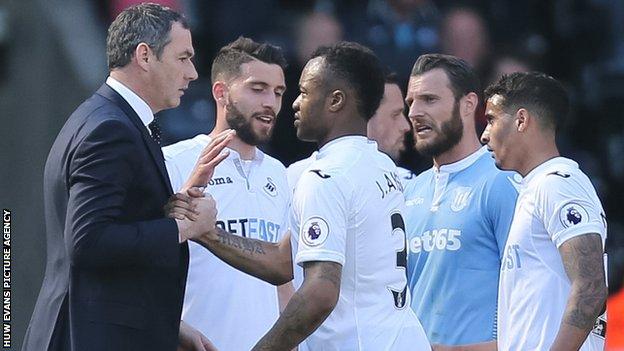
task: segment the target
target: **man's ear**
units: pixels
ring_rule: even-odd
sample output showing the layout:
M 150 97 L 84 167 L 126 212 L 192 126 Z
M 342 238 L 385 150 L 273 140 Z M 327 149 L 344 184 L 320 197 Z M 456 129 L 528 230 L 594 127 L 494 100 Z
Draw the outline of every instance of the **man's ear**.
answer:
M 145 71 L 149 71 L 149 62 L 153 59 L 152 55 L 152 51 L 148 44 L 143 42 L 138 44 L 135 50 L 134 55 L 138 65 Z
M 224 106 L 227 104 L 229 91 L 227 86 L 225 82 L 221 81 L 217 81 L 213 84 L 212 89 L 212 93 L 213 97 L 219 106 Z
M 516 113 L 515 120 L 516 127 L 518 132 L 526 132 L 530 126 L 534 121 L 533 122 L 534 117 L 530 115 L 528 111 L 524 108 L 520 108 Z
M 471 118 L 473 117 L 477 109 L 479 100 L 477 94 L 472 91 L 464 96 L 460 99 L 460 104 L 461 108 L 460 112 L 461 116 L 468 116 Z
M 329 99 L 329 111 L 334 112 L 340 111 L 345 105 L 346 103 L 346 95 L 344 91 L 339 89 L 335 90 L 330 94 Z

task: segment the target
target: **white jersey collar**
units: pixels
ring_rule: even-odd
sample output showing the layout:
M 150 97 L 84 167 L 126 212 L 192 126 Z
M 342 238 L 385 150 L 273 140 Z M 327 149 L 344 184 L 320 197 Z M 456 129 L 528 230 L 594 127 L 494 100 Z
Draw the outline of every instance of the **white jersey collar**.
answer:
M 340 148 L 346 144 L 369 144 L 369 141 L 366 136 L 360 135 L 349 135 L 347 136 L 343 136 L 335 139 L 327 143 L 319 149 L 316 159 L 319 159 L 332 152 L 331 150 Z
M 574 168 L 578 168 L 578 163 L 570 159 L 563 157 L 559 156 L 548 160 L 539 165 L 532 170 L 523 178 L 522 183 L 523 187 L 527 185 L 534 179 L 538 176 L 558 170 L 557 165 L 564 164 L 568 165 Z
M 433 168 L 434 172 L 441 173 L 455 173 L 463 170 L 467 168 L 473 164 L 482 156 L 488 152 L 486 146 L 482 146 L 478 150 L 466 157 L 460 160 L 453 163 L 440 166 L 439 169 L 434 166 Z
M 152 111 L 148 104 L 140 97 L 130 89 L 117 80 L 110 76 L 106 79 L 106 84 L 122 96 L 122 97 L 132 108 L 137 114 L 143 123 L 146 127 L 154 120 L 154 116 Z M 151 132 L 148 127 L 148 131 L 151 135 Z

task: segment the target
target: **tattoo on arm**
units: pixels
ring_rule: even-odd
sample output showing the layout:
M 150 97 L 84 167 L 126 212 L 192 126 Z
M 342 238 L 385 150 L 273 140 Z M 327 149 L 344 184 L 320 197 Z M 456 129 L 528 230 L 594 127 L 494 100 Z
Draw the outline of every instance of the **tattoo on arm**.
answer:
M 228 233 L 223 230 L 219 228 L 217 234 L 219 238 L 219 242 L 224 245 L 238 249 L 240 249 L 243 253 L 247 252 L 251 255 L 256 254 L 260 254 L 265 255 L 266 253 L 263 248 L 261 241 L 253 239 L 241 237 Z
M 607 292 L 605 280 L 602 240 L 598 234 L 584 234 L 566 241 L 559 249 L 561 254 L 565 270 L 572 284 L 572 291 L 563 319 L 564 323 L 586 330 L 591 330 L 603 307 Z
M 305 278 L 302 287 L 294 294 L 276 323 L 268 333 L 261 339 L 253 350 L 289 350 L 295 347 L 316 330 L 329 315 L 337 302 L 340 289 L 342 268 L 340 264 L 332 262 L 310 262 L 305 264 Z

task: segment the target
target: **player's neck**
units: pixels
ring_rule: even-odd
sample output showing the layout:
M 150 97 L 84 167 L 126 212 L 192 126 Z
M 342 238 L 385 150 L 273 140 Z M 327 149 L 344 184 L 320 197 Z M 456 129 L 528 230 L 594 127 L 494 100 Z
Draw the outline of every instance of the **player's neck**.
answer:
M 450 149 L 443 153 L 439 155 L 433 157 L 433 163 L 435 168 L 439 169 L 441 166 L 454 163 L 463 159 L 469 156 L 478 150 L 481 146 L 481 145 L 476 137 L 469 137 L 463 136 L 459 143 Z
M 254 158 L 256 154 L 256 147 L 252 145 L 248 144 L 244 142 L 236 135 L 229 143 L 227 147 L 235 151 L 239 154 L 241 159 L 246 160 L 250 160 Z M 209 136 L 213 137 L 226 130 L 231 129 L 227 123 L 221 121 L 225 120 L 217 117 L 217 121 L 215 127 L 211 132 Z
M 527 149 L 524 154 L 528 156 L 517 168 L 518 173 L 523 177 L 524 177 L 537 167 L 551 159 L 561 156 L 558 150 L 554 141 L 548 145 L 538 146 L 531 149 Z
M 344 118 L 345 123 L 341 124 L 337 123 L 333 129 L 329 131 L 327 135 L 319 140 L 317 141 L 318 149 L 322 148 L 326 144 L 333 140 L 346 136 L 362 136 L 366 137 L 367 133 L 367 125 L 366 121 L 362 118 L 358 117 L 354 117 L 350 119 Z

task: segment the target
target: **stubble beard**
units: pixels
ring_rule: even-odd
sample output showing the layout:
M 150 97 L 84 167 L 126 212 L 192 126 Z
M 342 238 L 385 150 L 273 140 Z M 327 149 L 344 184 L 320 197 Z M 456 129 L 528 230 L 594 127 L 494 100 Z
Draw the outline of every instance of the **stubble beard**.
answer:
M 450 150 L 459 143 L 463 135 L 463 123 L 459 111 L 459 103 L 456 102 L 453 109 L 452 118 L 441 125 L 439 131 L 435 130 L 437 140 L 433 140 L 426 144 L 418 143 L 418 136 L 414 135 L 416 140 L 415 145 L 416 150 L 422 155 L 429 157 L 436 157 Z
M 272 127 L 267 135 L 260 135 L 253 130 L 252 121 L 254 117 L 246 118 L 240 110 L 235 107 L 233 103 L 229 101 L 226 107 L 226 120 L 230 128 L 234 129 L 238 138 L 245 143 L 253 146 L 257 146 L 265 143 L 269 141 L 272 135 L 273 128 Z

